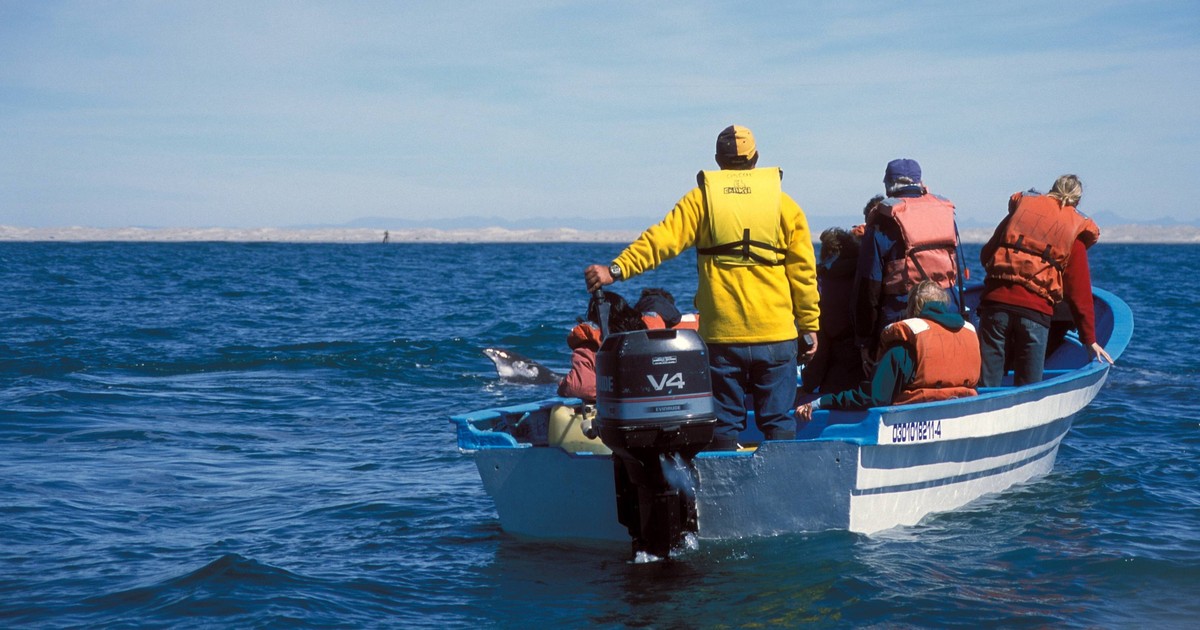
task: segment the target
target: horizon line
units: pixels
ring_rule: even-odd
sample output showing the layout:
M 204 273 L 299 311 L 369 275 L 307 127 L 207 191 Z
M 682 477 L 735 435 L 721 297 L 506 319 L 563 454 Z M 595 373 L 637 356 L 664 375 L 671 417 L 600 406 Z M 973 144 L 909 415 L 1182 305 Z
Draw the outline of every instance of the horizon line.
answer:
M 474 228 L 372 228 L 338 227 L 304 228 L 259 227 L 247 228 L 212 227 L 97 227 L 79 226 L 34 228 L 0 225 L 0 242 L 280 242 L 303 243 L 381 243 L 386 238 L 387 243 L 538 243 L 633 242 L 643 230 L 624 229 L 602 230 L 582 230 L 574 228 L 515 228 L 494 226 Z M 1118 243 L 1172 244 L 1200 243 L 1200 227 L 1129 224 L 1101 228 L 1101 242 Z M 960 237 L 963 243 L 985 243 L 991 235 L 992 228 L 969 228 L 961 230 Z M 813 240 L 818 241 L 819 232 L 813 230 Z

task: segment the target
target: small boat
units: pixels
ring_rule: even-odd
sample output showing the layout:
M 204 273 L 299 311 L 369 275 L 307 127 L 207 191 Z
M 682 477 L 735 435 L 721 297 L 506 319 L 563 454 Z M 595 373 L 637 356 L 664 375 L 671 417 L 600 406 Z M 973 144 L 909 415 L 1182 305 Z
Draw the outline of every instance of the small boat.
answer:
M 1020 387 L 981 388 L 977 397 L 855 411 L 819 410 L 794 440 L 764 441 L 750 418 L 737 451 L 698 451 L 690 460 L 685 491 L 694 502 L 694 536 L 699 539 L 725 539 L 842 529 L 867 534 L 917 523 L 927 515 L 954 510 L 974 500 L 1049 473 L 1075 413 L 1087 406 L 1102 388 L 1111 366 L 1091 359 L 1076 337 L 1072 335 L 1047 359 L 1044 381 Z M 603 442 L 584 431 L 596 409 L 575 398 L 549 398 L 535 402 L 453 415 L 459 450 L 474 458 L 485 488 L 494 501 L 502 529 L 513 535 L 545 539 L 629 541 L 633 533 L 619 503 L 619 481 L 614 482 L 614 454 Z M 1094 289 L 1097 339 L 1116 360 L 1132 337 L 1133 319 L 1129 307 L 1112 293 Z M 978 303 L 980 285 L 967 290 L 967 304 Z

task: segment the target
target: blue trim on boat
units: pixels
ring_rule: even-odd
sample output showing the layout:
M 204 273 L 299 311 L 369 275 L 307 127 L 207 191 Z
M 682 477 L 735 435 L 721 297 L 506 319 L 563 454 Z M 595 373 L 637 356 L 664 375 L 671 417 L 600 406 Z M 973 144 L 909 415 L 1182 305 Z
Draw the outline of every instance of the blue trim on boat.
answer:
M 1037 461 L 1046 457 L 1058 447 L 1058 442 L 1053 445 L 1042 450 L 1036 454 L 1021 460 L 990 469 L 957 475 L 928 481 L 866 489 L 852 489 L 852 496 L 858 496 L 897 493 L 949 485 L 989 477 L 1008 472 Z
M 1134 320 L 1132 311 L 1126 303 L 1115 295 L 1107 291 L 1094 287 L 1092 291 L 1095 300 L 1102 302 L 1106 305 L 1107 309 L 1102 308 L 1096 309 L 1096 336 L 1098 340 L 1104 340 L 1103 344 L 1106 352 L 1115 360 L 1121 356 L 1132 338 L 1134 327 Z
M 1073 417 L 1069 416 L 1043 425 L 1008 433 L 961 439 L 904 444 L 888 444 L 863 447 L 861 461 L 864 468 L 879 470 L 893 470 L 949 462 L 970 462 L 986 458 L 1003 456 L 1043 445 L 1062 438 L 1070 429 Z
M 880 407 L 863 410 L 819 410 L 814 413 L 812 421 L 798 432 L 798 439 L 813 441 L 841 441 L 863 446 L 878 445 L 878 428 L 881 422 L 884 426 L 936 420 L 951 422 L 973 420 L 963 417 L 1002 409 L 1091 386 L 1104 377 L 1110 366 L 1097 362 L 1085 367 L 1055 375 L 1044 381 L 1019 388 L 1005 387 L 984 389 L 974 397 L 899 406 Z M 954 416 L 948 417 L 945 410 L 949 406 L 954 406 Z
M 545 435 L 538 433 L 527 435 L 524 441 L 509 432 L 521 425 L 525 419 L 535 414 L 549 413 L 552 408 L 558 405 L 576 406 L 584 404 L 582 400 L 577 398 L 555 397 L 534 402 L 451 415 L 450 420 L 455 426 L 458 446 L 461 450 L 468 451 L 503 448 L 518 448 L 531 447 L 536 442 L 545 440 Z

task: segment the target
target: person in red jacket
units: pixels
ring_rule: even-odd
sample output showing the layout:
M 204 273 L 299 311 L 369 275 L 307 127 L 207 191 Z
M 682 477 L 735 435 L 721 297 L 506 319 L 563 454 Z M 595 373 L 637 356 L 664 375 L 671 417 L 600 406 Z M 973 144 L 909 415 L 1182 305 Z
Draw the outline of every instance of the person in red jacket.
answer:
M 577 324 L 568 334 L 567 343 L 572 352 L 571 367 L 568 373 L 559 383 L 557 391 L 558 396 L 578 398 L 589 403 L 594 403 L 597 395 L 596 388 L 595 357 L 602 341 L 599 328 L 591 322 L 585 321 Z
M 981 261 L 987 273 L 979 310 L 982 365 L 980 385 L 990 387 L 1000 386 L 1006 371 L 1006 360 L 1013 366 L 1015 386 L 1042 380 L 1049 331 L 1056 304 L 1065 300 L 1074 317 L 1083 344 L 1095 358 L 1112 363 L 1111 358 L 1096 341 L 1087 249 L 1099 239 L 1099 227 L 1075 208 L 1082 195 L 1082 185 L 1077 176 L 1069 174 L 1057 178 L 1049 194 L 1043 195 L 1032 190 L 1011 195 L 1008 213 L 981 252 Z

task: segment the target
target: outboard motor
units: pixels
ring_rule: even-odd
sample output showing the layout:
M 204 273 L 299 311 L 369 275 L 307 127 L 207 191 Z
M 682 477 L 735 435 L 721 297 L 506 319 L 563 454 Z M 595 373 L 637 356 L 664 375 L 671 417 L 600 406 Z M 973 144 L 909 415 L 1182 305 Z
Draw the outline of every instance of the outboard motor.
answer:
M 596 357 L 597 415 L 593 425 L 604 444 L 614 451 L 614 468 L 619 522 L 626 526 L 632 538 L 634 552 L 643 551 L 665 559 L 682 540 L 686 532 L 698 531 L 694 490 L 669 483 L 665 468 L 679 462 L 695 478 L 692 458 L 712 441 L 716 422 L 706 346 L 695 330 L 661 329 L 612 334 L 605 339 Z

